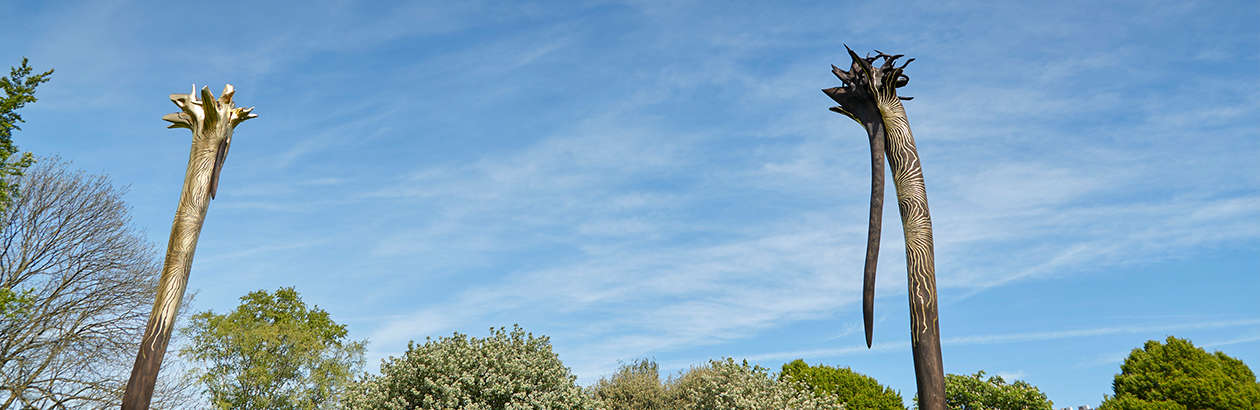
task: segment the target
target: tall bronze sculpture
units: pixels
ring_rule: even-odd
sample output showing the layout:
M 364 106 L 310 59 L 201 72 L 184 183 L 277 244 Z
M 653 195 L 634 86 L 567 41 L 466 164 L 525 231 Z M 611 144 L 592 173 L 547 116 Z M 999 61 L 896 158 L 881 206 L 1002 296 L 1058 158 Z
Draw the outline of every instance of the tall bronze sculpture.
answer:
M 912 98 L 897 96 L 896 89 L 905 86 L 909 79 L 902 71 L 914 58 L 908 59 L 898 68 L 894 62 L 903 55 L 888 55 L 880 52 L 874 57 L 860 57 L 846 46 L 853 63 L 848 71 L 833 66 L 833 72 L 842 82 L 842 87 L 822 90 L 840 105 L 830 109 L 856 121 L 866 129 L 870 141 L 872 165 L 872 191 L 863 290 L 863 309 L 866 340 L 869 348 L 872 342 L 874 285 L 881 230 L 884 189 L 884 155 L 888 158 L 892 171 L 906 244 L 912 343 L 920 410 L 945 410 L 944 375 L 941 355 L 937 306 L 932 230 L 921 164 L 901 100 Z M 882 58 L 880 66 L 874 64 Z
M 192 148 L 181 195 L 173 224 L 156 298 L 122 402 L 122 410 L 148 410 L 162 361 L 168 345 L 180 303 L 185 292 L 199 234 L 204 221 L 210 200 L 215 197 L 219 176 L 229 148 L 234 128 L 240 123 L 257 116 L 251 113 L 253 108 L 236 108 L 233 101 L 234 88 L 229 83 L 217 100 L 206 86 L 202 89 L 198 100 L 195 87 L 190 94 L 171 94 L 170 99 L 183 111 L 164 116 L 163 120 L 173 123 L 167 128 L 189 128 L 193 134 Z

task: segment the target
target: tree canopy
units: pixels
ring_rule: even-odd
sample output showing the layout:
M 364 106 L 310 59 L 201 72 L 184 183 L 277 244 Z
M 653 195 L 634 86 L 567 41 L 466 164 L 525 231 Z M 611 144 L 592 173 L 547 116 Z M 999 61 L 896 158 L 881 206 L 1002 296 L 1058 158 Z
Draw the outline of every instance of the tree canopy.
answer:
M 32 68 L 28 66 L 28 59 L 24 58 L 19 68 L 11 68 L 10 76 L 0 77 L 0 91 L 4 92 L 0 99 L 0 213 L 4 210 L 17 192 L 18 185 L 14 183 L 13 178 L 18 177 L 35 161 L 31 153 L 26 153 L 14 161 L 9 161 L 10 157 L 19 151 L 12 141 L 12 131 L 21 129 L 17 124 L 24 121 L 16 111 L 26 104 L 37 100 L 34 96 L 35 88 L 40 84 L 49 80 L 53 70 L 31 76 Z M 18 312 L 31 302 L 29 294 L 24 295 L 15 293 L 12 289 L 0 286 L 0 317 L 9 317 Z
M 1105 399 L 1098 410 L 1146 410 L 1150 409 L 1195 410 L 1260 409 L 1260 388 L 1255 375 L 1243 362 L 1218 351 L 1211 353 L 1193 345 L 1189 340 L 1168 336 L 1164 344 L 1154 340 L 1146 342 L 1142 349 L 1134 349 L 1121 366 L 1121 372 L 1115 376 L 1113 383 L 1114 395 Z
M 21 129 L 18 124 L 24 122 L 17 111 L 29 103 L 37 101 L 34 95 L 38 85 L 48 81 L 54 69 L 32 76 L 33 69 L 28 66 L 28 59 L 23 58 L 20 67 L 11 68 L 10 76 L 0 77 L 0 89 L 4 95 L 0 97 L 0 210 L 4 209 L 6 205 L 16 193 L 17 187 L 11 178 L 19 177 L 35 161 L 31 153 L 25 153 L 18 158 L 10 160 L 12 156 L 18 152 L 18 148 L 12 141 L 12 131 Z
M 240 298 L 243 303 L 227 314 L 220 315 L 210 311 L 196 313 L 181 331 L 191 341 L 179 351 L 180 356 L 205 366 L 199 370 L 199 379 L 215 408 L 226 409 L 309 410 L 335 407 L 342 392 L 362 365 L 367 341 L 346 341 L 347 328 L 332 321 L 328 313 L 316 307 L 308 308 L 291 286 L 272 293 L 263 290 L 252 292 Z
M 902 398 L 898 392 L 880 384 L 873 378 L 853 371 L 847 367 L 838 368 L 824 365 L 810 366 L 800 359 L 783 365 L 780 379 L 793 381 L 803 388 L 811 390 L 817 395 L 832 394 L 849 410 L 905 410 Z

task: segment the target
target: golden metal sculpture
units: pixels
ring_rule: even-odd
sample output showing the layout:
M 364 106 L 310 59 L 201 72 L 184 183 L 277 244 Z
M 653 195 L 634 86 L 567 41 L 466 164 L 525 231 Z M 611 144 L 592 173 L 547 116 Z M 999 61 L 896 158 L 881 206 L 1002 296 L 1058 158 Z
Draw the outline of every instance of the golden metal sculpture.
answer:
M 888 55 L 881 52 L 875 57 L 860 57 L 846 46 L 852 61 L 851 69 L 846 71 L 833 66 L 833 72 L 843 83 L 842 87 L 822 90 L 841 106 L 830 109 L 856 121 L 867 130 L 871 146 L 872 170 L 872 191 L 866 260 L 864 271 L 864 292 L 863 308 L 866 339 L 869 348 L 872 342 L 874 284 L 880 237 L 883 202 L 884 174 L 883 159 L 886 154 L 892 170 L 906 243 L 911 322 L 912 350 L 916 373 L 920 410 L 945 410 L 944 377 L 939 337 L 932 229 L 921 165 L 903 105 L 900 101 L 912 98 L 897 96 L 896 89 L 908 84 L 908 77 L 902 71 L 914 58 L 897 67 L 893 63 L 903 55 Z M 880 66 L 873 65 L 877 59 L 884 59 Z
M 167 128 L 189 128 L 193 134 L 192 148 L 181 195 L 173 224 L 156 300 L 147 325 L 136 361 L 122 401 L 122 410 L 148 410 L 158 374 L 170 337 L 182 298 L 185 292 L 198 238 L 211 199 L 215 197 L 219 176 L 229 148 L 234 128 L 240 123 L 257 116 L 251 112 L 254 108 L 236 108 L 233 101 L 234 88 L 229 84 L 217 100 L 206 86 L 200 92 L 200 101 L 197 97 L 195 86 L 190 94 L 173 94 L 169 97 L 183 111 L 164 116 L 163 120 L 173 123 Z

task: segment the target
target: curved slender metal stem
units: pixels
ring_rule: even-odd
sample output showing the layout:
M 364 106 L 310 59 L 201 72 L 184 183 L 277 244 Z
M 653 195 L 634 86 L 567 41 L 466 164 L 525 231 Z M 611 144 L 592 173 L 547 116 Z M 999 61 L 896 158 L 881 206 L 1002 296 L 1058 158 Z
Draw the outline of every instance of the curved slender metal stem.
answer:
M 884 162 L 885 138 L 883 124 L 878 124 L 868 129 L 870 139 L 872 166 L 872 182 L 867 247 L 864 269 L 863 282 L 863 320 L 867 346 L 871 348 L 873 340 L 873 317 L 876 271 L 882 230 L 882 214 L 884 197 L 885 175 Z

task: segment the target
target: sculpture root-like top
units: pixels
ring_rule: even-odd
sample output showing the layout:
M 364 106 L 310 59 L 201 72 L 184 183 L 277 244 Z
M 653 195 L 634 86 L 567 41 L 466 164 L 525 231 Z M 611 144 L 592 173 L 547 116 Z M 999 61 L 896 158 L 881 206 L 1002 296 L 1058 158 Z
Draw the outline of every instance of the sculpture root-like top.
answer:
M 189 94 L 171 94 L 170 98 L 182 111 L 164 116 L 163 120 L 173 123 L 167 128 L 187 128 L 193 131 L 195 147 L 201 139 L 221 139 L 215 146 L 215 158 L 210 185 L 210 197 L 215 197 L 220 172 L 230 146 L 231 138 L 235 126 L 246 120 L 257 117 L 252 111 L 255 108 L 236 108 L 233 101 L 234 87 L 227 83 L 220 98 L 215 99 L 208 87 L 203 87 L 200 93 L 202 99 L 197 98 L 195 86 Z
M 914 58 L 908 59 L 899 67 L 895 66 L 895 61 L 904 55 L 890 55 L 877 51 L 877 57 L 860 57 L 846 46 L 852 61 L 850 70 L 846 71 L 832 65 L 832 73 L 843 82 L 841 87 L 822 90 L 840 105 L 829 109 L 851 118 L 867 129 L 870 138 L 872 166 L 872 188 L 867 250 L 864 275 L 863 319 L 867 345 L 871 346 L 873 339 L 873 306 L 876 271 L 881 233 L 885 178 L 884 163 L 886 139 L 885 112 L 904 119 L 904 110 L 898 100 L 909 100 L 914 97 L 898 97 L 895 88 L 904 87 L 910 79 L 902 71 Z M 883 63 L 875 67 L 875 62 L 882 58 Z

